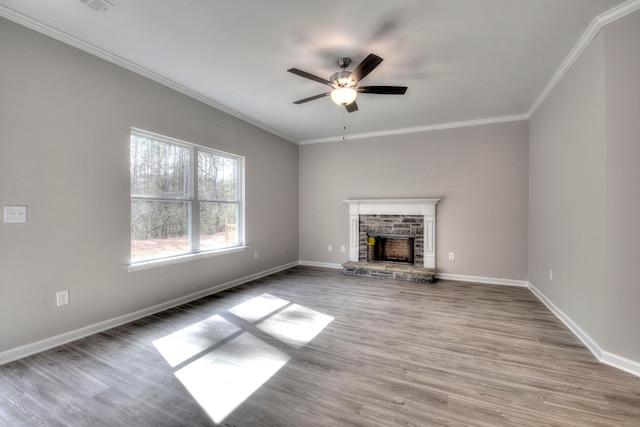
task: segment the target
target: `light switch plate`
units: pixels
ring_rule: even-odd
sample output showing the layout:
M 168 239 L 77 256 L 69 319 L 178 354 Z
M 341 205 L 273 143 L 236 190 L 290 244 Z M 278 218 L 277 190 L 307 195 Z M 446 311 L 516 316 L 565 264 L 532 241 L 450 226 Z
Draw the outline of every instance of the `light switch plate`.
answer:
M 6 223 L 27 222 L 27 205 L 9 205 L 4 207 L 4 222 Z

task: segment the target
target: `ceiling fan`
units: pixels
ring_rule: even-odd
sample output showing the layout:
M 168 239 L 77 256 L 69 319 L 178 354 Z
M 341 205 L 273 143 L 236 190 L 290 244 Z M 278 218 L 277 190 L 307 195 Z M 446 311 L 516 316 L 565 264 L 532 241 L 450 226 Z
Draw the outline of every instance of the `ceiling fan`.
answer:
M 304 103 L 330 95 L 334 103 L 345 106 L 346 110 L 350 113 L 359 110 L 355 100 L 358 93 L 382 94 L 387 95 L 403 95 L 406 91 L 408 87 L 398 86 L 358 86 L 358 83 L 363 79 L 381 63 L 384 59 L 374 54 L 370 54 L 352 71 L 345 70 L 351 63 L 351 58 L 338 58 L 337 63 L 342 70 L 332 74 L 328 80 L 322 78 L 296 68 L 290 68 L 287 71 L 302 77 L 330 86 L 333 90 L 293 102 L 295 104 L 300 104 Z

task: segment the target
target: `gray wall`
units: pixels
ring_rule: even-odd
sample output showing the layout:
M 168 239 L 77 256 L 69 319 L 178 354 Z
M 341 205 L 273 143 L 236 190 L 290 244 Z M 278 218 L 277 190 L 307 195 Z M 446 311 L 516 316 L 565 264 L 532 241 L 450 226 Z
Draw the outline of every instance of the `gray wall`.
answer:
M 605 266 L 605 176 L 604 68 L 603 41 L 601 33 L 583 54 L 530 121 L 530 172 L 529 281 L 561 310 L 595 339 L 601 338 L 603 314 L 602 297 Z M 553 270 L 553 281 L 549 281 L 549 270 Z
M 29 205 L 29 221 L 25 224 L 0 223 L 0 352 L 120 316 L 224 283 L 298 261 L 298 147 L 293 144 L 133 73 L 8 21 L 0 20 L 0 205 L 20 204 Z M 241 155 L 246 156 L 246 235 L 249 251 L 130 273 L 125 270 L 130 256 L 129 159 L 129 131 L 132 126 Z M 70 289 L 71 304 L 56 308 L 55 293 L 61 289 Z M 260 250 L 260 259 L 254 260 L 254 250 Z
M 640 180 L 640 173 L 637 162 L 640 157 L 640 84 L 637 77 L 640 73 L 640 56 L 638 48 L 640 37 L 640 12 L 635 12 L 602 30 L 530 121 L 530 138 L 529 281 L 603 350 L 631 360 L 640 361 L 640 342 L 637 331 L 640 320 L 640 288 L 638 284 L 638 257 L 640 246 L 640 226 L 636 217 L 640 207 L 637 185 Z M 548 270 L 553 268 L 553 282 L 548 279 Z
M 351 198 L 443 198 L 437 206 L 437 270 L 443 273 L 515 280 L 527 279 L 528 127 L 525 121 L 411 134 L 300 146 L 300 260 L 334 264 L 346 261 L 349 254 L 338 251 L 341 245 L 348 246 L 348 206 L 341 200 Z M 447 252 L 455 252 L 455 261 L 448 261 Z M 333 252 L 326 251 L 329 244 L 333 245 Z
M 607 350 L 640 363 L 640 335 L 637 330 L 640 323 L 640 188 L 640 37 L 640 12 L 636 12 L 607 26 L 604 33 L 605 47 L 606 84 L 607 198 L 607 247 L 608 261 L 604 297 L 606 321 L 606 332 L 602 346 Z

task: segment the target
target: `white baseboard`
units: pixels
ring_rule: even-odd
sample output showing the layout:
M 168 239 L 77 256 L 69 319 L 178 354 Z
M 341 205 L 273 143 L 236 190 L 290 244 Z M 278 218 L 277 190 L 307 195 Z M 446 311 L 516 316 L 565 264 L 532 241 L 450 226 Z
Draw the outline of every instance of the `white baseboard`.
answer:
M 450 280 L 475 283 L 492 284 L 522 287 L 527 287 L 527 281 L 507 279 L 492 278 L 486 277 L 461 275 L 441 273 L 437 273 L 435 278 L 446 280 Z M 337 269 L 343 269 L 342 264 L 329 263 L 321 262 L 300 260 L 298 265 L 305 266 L 310 266 Z
M 309 261 L 300 260 L 298 265 L 305 266 L 309 266 L 320 267 L 336 269 L 343 269 L 342 264 L 330 263 L 321 262 Z
M 437 273 L 436 278 L 445 280 L 449 280 L 466 282 L 486 284 L 492 284 L 510 286 L 523 287 L 527 287 L 527 283 L 526 281 L 507 279 L 491 278 L 487 277 L 462 275 L 442 273 Z
M 91 325 L 72 331 L 15 348 L 0 353 L 0 365 L 32 355 L 136 320 L 198 299 L 299 265 L 339 269 L 343 268 L 341 264 L 307 261 L 300 260 L 237 279 L 157 305 L 125 315 Z M 601 349 L 601 347 L 568 316 L 557 307 L 541 292 L 531 282 L 515 280 L 439 273 L 435 277 L 446 280 L 452 280 L 475 283 L 494 284 L 510 286 L 526 287 L 557 317 L 572 331 L 600 362 L 640 377 L 640 363 Z
M 556 306 L 540 291 L 532 284 L 528 281 L 527 286 L 542 303 L 558 318 L 570 329 L 573 333 L 589 350 L 595 356 L 597 360 L 601 362 L 634 375 L 640 377 L 640 363 L 615 354 L 602 349 L 594 339 L 585 332 L 568 316 Z
M 620 356 L 614 354 L 607 351 L 602 351 L 602 355 L 600 359 L 601 362 L 634 375 L 640 377 L 640 363 Z
M 258 279 L 298 265 L 298 261 L 276 267 L 231 281 L 194 293 L 144 309 L 68 332 L 8 350 L 0 353 L 0 365 L 4 364 L 80 339 L 139 319 L 198 299 L 250 281 Z
M 557 318 L 561 320 L 594 355 L 600 361 L 602 354 L 602 350 L 595 340 L 594 340 L 585 332 L 568 316 L 556 306 L 540 291 L 532 284 L 528 283 L 528 287 L 534 294 Z

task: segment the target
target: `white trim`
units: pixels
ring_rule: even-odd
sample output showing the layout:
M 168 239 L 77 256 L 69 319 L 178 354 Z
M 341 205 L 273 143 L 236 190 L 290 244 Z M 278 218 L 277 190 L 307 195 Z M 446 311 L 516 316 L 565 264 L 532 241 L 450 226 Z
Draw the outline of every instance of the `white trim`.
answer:
M 630 0 L 617 6 L 603 13 L 594 19 L 603 27 L 623 17 L 640 9 L 640 0 Z
M 350 213 L 357 215 L 418 215 L 431 214 L 437 204 L 442 198 L 426 198 L 422 199 L 348 199 L 342 200 L 350 206 Z
M 165 77 L 89 43 L 84 41 L 4 6 L 0 4 L 0 16 L 71 46 L 126 69 L 210 106 L 282 138 L 295 144 L 295 139 L 250 117 Z
M 640 377 L 640 363 L 604 350 L 598 344 L 598 343 L 585 332 L 568 316 L 564 313 L 556 306 L 539 290 L 531 283 L 527 281 L 527 286 L 542 303 L 559 319 L 563 322 L 578 339 L 582 342 L 598 361 L 639 377 Z
M 600 362 L 604 363 L 613 367 L 634 375 L 640 377 L 640 363 L 614 354 L 607 351 L 602 351 Z
M 474 120 L 438 124 L 408 128 L 397 129 L 357 134 L 314 139 L 298 141 L 298 145 L 307 145 L 320 143 L 337 142 L 384 136 L 390 136 L 402 134 L 416 133 L 467 127 L 527 120 L 529 119 L 529 115 L 525 114 L 506 116 L 489 118 Z
M 416 262 L 415 266 L 431 269 L 435 269 L 435 250 L 436 206 L 441 199 L 427 198 L 423 199 L 347 199 L 342 201 L 349 205 L 350 242 L 348 259 L 352 262 L 359 262 L 359 221 L 361 215 L 418 215 L 423 217 L 425 227 L 424 232 L 424 243 L 423 260 L 421 264 Z
M 564 77 L 569 70 L 587 48 L 602 28 L 596 18 L 592 22 L 557 70 L 538 97 L 531 106 L 528 112 L 528 116 L 531 118 Z
M 296 261 L 224 283 L 163 303 L 91 325 L 25 345 L 5 351 L 0 353 L 0 365 L 32 355 L 106 330 L 143 318 L 224 290 L 254 280 L 297 266 L 298 262 Z
M 508 286 L 521 287 L 527 287 L 527 282 L 521 280 L 505 279 L 477 276 L 460 275 L 456 274 L 441 273 L 437 273 L 435 278 L 439 279 L 457 281 L 474 283 L 485 284 L 491 284 Z
M 299 260 L 231 281 L 157 305 L 52 337 L 5 351 L 0 353 L 0 365 L 4 364 L 104 331 L 210 295 L 299 265 L 329 268 L 334 269 L 343 269 L 341 264 Z M 600 362 L 634 375 L 640 377 L 640 363 L 601 349 L 598 344 L 532 284 L 527 281 L 438 273 L 435 278 L 474 283 L 526 287 L 558 318 L 575 334 Z
M 143 261 L 133 263 L 126 266 L 128 272 L 133 272 L 170 265 L 191 261 L 199 259 L 247 251 L 250 246 L 236 246 L 238 247 L 227 248 L 196 253 L 190 253 L 182 255 L 166 258 Z
M 561 320 L 592 353 L 599 361 L 601 358 L 602 350 L 595 340 L 594 340 L 575 323 L 572 319 L 556 306 L 540 291 L 532 284 L 528 281 L 527 286 L 534 294 L 557 318 Z
M 425 132 L 525 120 L 529 120 L 546 99 L 593 39 L 604 26 L 640 9 L 640 0 L 630 0 L 603 13 L 595 18 L 529 109 L 527 113 L 514 115 L 438 124 L 365 133 L 297 141 L 293 138 L 250 117 L 169 79 L 136 64 L 29 17 L 0 4 L 0 16 L 117 65 L 165 86 L 282 138 L 298 145 L 305 145 L 403 134 Z
M 573 65 L 587 48 L 603 27 L 639 9 L 640 9 L 640 0 L 631 0 L 617 6 L 595 18 L 557 70 L 538 97 L 531 106 L 527 114 L 527 118 L 531 118 L 552 92 Z
M 342 264 L 330 263 L 321 262 L 309 261 L 300 260 L 298 265 L 305 266 L 322 267 L 326 268 L 337 269 L 343 269 Z

